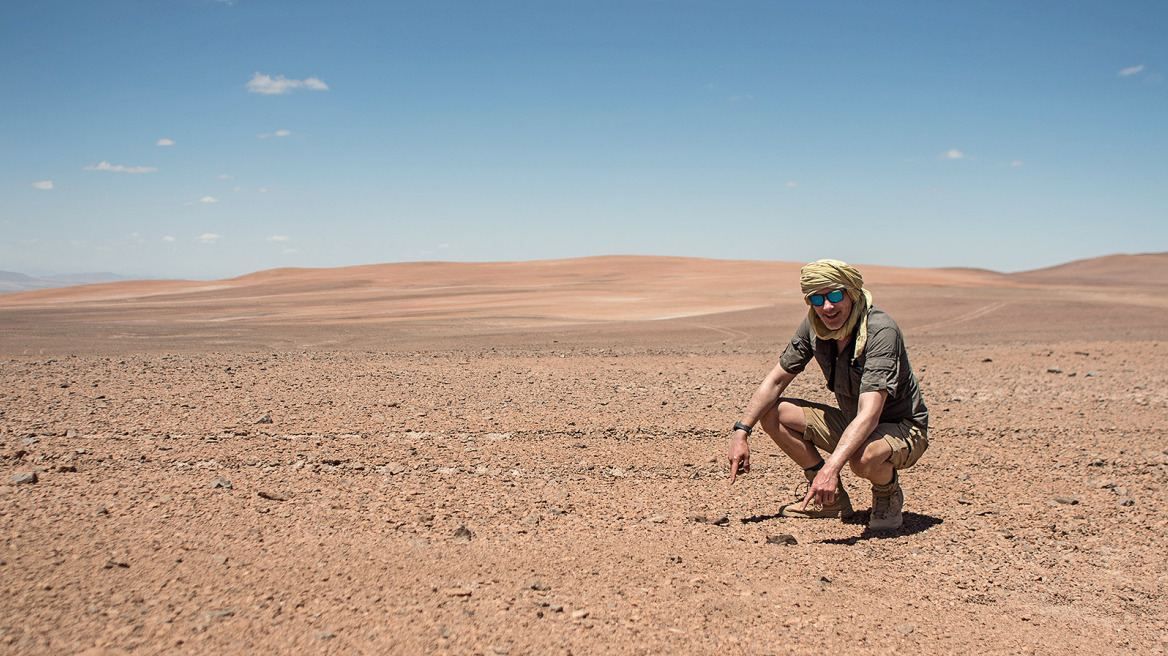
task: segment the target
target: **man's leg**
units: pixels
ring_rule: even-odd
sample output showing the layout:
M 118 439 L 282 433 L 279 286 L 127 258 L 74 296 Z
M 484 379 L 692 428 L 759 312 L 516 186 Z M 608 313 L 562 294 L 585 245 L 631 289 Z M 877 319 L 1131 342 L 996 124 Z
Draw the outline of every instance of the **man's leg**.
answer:
M 904 497 L 892 459 L 894 452 L 892 445 L 879 428 L 849 460 L 849 466 L 855 474 L 871 481 L 873 498 L 868 527 L 875 530 L 889 530 L 898 528 L 902 525 Z
M 816 446 L 830 452 L 838 442 L 842 429 L 833 430 L 828 427 L 829 423 L 839 423 L 827 420 L 827 415 L 840 412 L 833 408 L 784 399 L 759 420 L 764 430 L 784 453 L 804 469 L 804 474 L 809 482 L 813 480 L 824 461 Z M 810 506 L 805 510 L 798 510 L 802 500 L 783 506 L 779 512 L 780 516 L 807 518 L 846 518 L 852 515 L 852 507 L 846 490 L 837 477 L 837 492 L 834 502 L 824 506 Z
M 780 400 L 776 407 L 765 413 L 760 420 L 760 425 L 782 451 L 804 469 L 811 468 L 824 461 L 814 445 L 804 439 L 807 424 L 803 407 L 787 400 Z

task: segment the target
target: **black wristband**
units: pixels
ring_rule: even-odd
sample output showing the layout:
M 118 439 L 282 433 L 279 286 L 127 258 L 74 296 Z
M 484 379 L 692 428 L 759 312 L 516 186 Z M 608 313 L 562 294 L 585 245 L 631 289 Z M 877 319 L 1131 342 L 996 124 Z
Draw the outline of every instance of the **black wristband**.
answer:
M 746 425 L 740 422 L 736 422 L 734 425 L 734 431 L 741 430 L 745 432 L 748 437 L 752 432 L 752 427 Z

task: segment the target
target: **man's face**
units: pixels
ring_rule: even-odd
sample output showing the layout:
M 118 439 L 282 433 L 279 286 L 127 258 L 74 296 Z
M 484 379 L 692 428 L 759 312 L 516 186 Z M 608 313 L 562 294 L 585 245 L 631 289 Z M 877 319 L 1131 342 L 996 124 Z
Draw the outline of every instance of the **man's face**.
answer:
M 828 287 L 816 291 L 816 293 L 824 295 L 824 304 L 820 306 L 813 306 L 814 310 L 829 330 L 834 331 L 843 327 L 847 321 L 853 306 L 852 298 L 845 292 L 839 303 L 833 303 L 825 296 L 836 288 Z

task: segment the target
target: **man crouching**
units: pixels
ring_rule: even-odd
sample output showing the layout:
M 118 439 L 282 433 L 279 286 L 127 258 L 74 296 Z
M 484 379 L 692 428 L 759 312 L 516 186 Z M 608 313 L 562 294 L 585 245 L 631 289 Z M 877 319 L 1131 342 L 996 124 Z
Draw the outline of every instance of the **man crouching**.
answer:
M 907 356 L 901 330 L 889 316 L 875 307 L 858 270 L 838 260 L 819 260 L 801 268 L 801 290 L 810 309 L 774 369 L 759 386 L 731 436 L 729 451 L 731 481 L 750 471 L 750 452 L 747 439 L 757 423 L 783 451 L 802 468 L 811 486 L 804 499 L 781 507 L 780 516 L 811 518 L 848 518 L 852 513 L 852 504 L 839 476 L 846 462 L 855 474 L 872 482 L 873 501 L 868 528 L 876 530 L 896 529 L 902 525 L 903 494 L 897 472 L 913 465 L 927 448 L 928 413 Z M 814 356 L 837 400 L 839 408 L 780 396 Z M 824 462 L 819 449 L 831 455 Z

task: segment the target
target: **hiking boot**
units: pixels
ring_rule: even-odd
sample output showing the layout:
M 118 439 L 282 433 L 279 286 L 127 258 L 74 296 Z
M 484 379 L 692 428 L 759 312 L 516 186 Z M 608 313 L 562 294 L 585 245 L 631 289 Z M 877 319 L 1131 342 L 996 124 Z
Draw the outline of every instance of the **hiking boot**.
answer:
M 848 494 L 841 481 L 837 476 L 837 490 L 835 498 L 831 504 L 823 505 L 813 501 L 808 504 L 805 510 L 800 509 L 807 492 L 799 494 L 802 484 L 796 488 L 796 495 L 797 501 L 782 506 L 779 511 L 779 516 L 810 519 L 833 518 L 847 519 L 853 515 L 853 509 Z M 809 484 L 813 481 L 815 476 L 818 472 L 804 472 Z
M 903 491 L 899 484 L 898 475 L 894 470 L 894 478 L 886 485 L 872 485 L 873 500 L 869 523 L 869 528 L 873 530 L 892 530 L 901 527 L 903 519 L 902 513 L 904 498 Z

